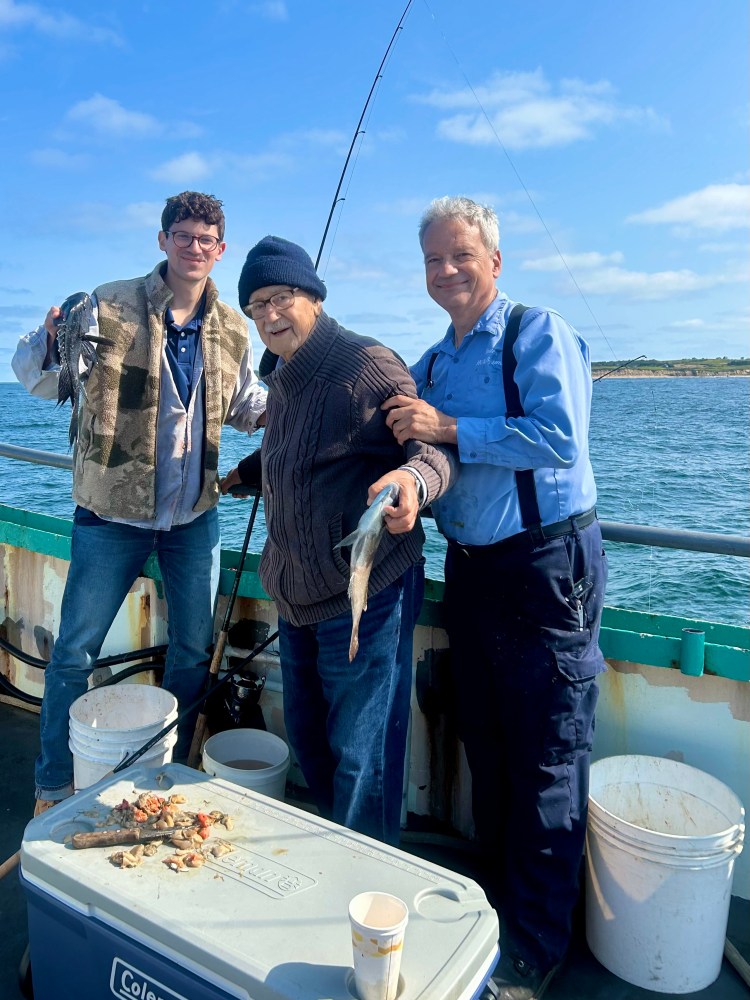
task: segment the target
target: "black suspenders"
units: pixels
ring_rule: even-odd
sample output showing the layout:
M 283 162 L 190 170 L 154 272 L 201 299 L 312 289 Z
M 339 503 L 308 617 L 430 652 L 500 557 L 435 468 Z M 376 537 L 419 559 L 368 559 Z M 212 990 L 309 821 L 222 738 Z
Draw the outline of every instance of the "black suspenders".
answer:
M 520 399 L 518 387 L 514 379 L 516 363 L 513 347 L 518 336 L 522 317 L 527 307 L 517 303 L 511 311 L 504 333 L 502 348 L 502 367 L 503 381 L 506 403 L 506 418 L 525 416 Z M 523 525 L 529 532 L 535 545 L 539 544 L 545 539 L 540 530 L 541 522 L 533 470 L 515 470 L 521 516 Z

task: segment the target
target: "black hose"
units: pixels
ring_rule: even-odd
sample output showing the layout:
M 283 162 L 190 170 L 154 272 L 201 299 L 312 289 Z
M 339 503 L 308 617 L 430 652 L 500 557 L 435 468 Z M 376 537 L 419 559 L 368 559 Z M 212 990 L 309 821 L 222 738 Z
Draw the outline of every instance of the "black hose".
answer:
M 95 687 L 98 688 L 105 686 L 111 686 L 129 677 L 148 670 L 163 671 L 165 666 L 164 662 L 150 661 L 131 666 L 96 684 Z
M 41 697 L 32 695 L 15 687 L 1 672 L 0 674 L 0 689 L 13 698 L 30 705 L 40 706 L 42 701 Z
M 166 654 L 168 646 L 164 644 L 100 658 L 95 661 L 94 668 L 101 667 L 109 667 L 141 658 L 162 656 Z M 22 662 L 42 670 L 46 669 L 49 661 L 39 658 L 27 653 L 0 636 L 0 647 L 12 656 Z

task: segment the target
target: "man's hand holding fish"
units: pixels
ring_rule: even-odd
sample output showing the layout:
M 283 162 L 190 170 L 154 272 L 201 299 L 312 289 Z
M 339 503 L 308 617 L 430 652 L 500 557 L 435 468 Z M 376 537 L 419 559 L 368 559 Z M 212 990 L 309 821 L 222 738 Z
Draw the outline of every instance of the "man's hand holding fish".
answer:
M 411 531 L 415 525 L 420 508 L 417 480 L 413 473 L 404 468 L 395 470 L 381 477 L 368 488 L 368 507 L 388 483 L 397 483 L 399 487 L 399 494 L 396 506 L 386 505 L 383 509 L 385 520 L 385 525 L 388 532 L 395 535 Z

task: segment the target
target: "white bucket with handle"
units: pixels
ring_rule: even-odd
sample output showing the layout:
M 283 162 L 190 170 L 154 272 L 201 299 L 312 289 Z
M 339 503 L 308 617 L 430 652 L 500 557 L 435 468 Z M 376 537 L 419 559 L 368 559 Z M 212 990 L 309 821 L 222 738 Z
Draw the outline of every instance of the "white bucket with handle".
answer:
M 90 786 L 108 773 L 126 757 L 138 750 L 177 717 L 177 702 L 174 696 L 164 689 L 150 685 L 121 683 L 92 689 L 76 700 L 70 709 L 69 747 L 73 755 L 74 773 L 74 786 L 76 790 Z M 157 766 L 171 761 L 173 748 L 177 739 L 176 726 L 140 758 L 141 762 Z
M 717 979 L 721 967 L 731 895 L 734 861 L 742 849 L 744 833 L 744 807 L 734 792 L 714 777 L 686 764 L 663 758 L 631 755 L 605 758 L 591 765 L 586 868 L 586 930 L 589 947 L 601 964 L 627 982 L 652 991 L 674 994 L 690 993 L 704 989 Z

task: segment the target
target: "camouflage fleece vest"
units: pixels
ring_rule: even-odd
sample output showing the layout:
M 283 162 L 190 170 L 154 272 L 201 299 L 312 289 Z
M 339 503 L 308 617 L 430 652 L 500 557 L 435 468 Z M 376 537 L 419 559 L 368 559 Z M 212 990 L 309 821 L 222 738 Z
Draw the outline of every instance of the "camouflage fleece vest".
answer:
M 155 515 L 155 469 L 162 362 L 166 333 L 164 316 L 173 294 L 161 277 L 163 262 L 145 277 L 103 284 L 95 290 L 98 301 L 100 335 L 113 341 L 113 346 L 98 347 L 99 362 L 94 365 L 86 386 L 87 401 L 82 401 L 74 460 L 73 499 L 101 516 L 137 520 L 149 520 Z M 203 480 L 201 492 L 194 509 L 197 513 L 214 507 L 220 497 L 217 479 L 220 433 L 235 389 L 240 365 L 248 345 L 247 325 L 238 313 L 218 299 L 217 289 L 209 277 L 206 288 L 207 298 L 201 336 L 205 383 L 205 426 Z

